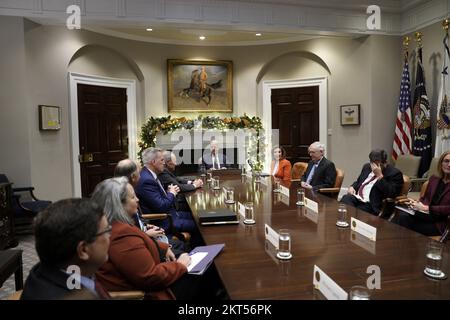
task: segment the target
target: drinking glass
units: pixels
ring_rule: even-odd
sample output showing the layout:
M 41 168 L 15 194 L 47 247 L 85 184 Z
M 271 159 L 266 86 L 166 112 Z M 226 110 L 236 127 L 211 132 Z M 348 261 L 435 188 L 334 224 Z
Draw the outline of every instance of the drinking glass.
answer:
M 254 224 L 256 223 L 254 217 L 254 209 L 253 202 L 248 202 L 246 203 L 245 204 L 245 215 L 244 224 Z
M 349 226 L 349 224 L 347 221 L 347 209 L 345 204 L 339 204 L 338 209 L 338 216 L 336 224 L 337 226 L 342 227 L 344 228 Z
M 274 181 L 274 187 L 273 192 L 279 193 L 281 190 L 280 186 L 280 182 L 278 181 Z
M 297 200 L 296 205 L 301 206 L 305 205 L 304 204 L 305 192 L 303 188 L 299 188 L 297 191 Z
M 218 176 L 214 176 L 211 181 L 212 181 L 212 186 L 214 190 L 219 190 L 220 188 L 219 182 L 219 178 Z
M 277 256 L 278 258 L 283 260 L 287 260 L 292 258 L 291 249 L 291 239 L 290 234 L 288 229 L 280 229 L 278 233 L 279 235 L 279 246 Z
M 445 273 L 441 269 L 443 255 L 443 251 L 444 245 L 443 243 L 432 240 L 428 243 L 426 257 L 427 258 L 426 262 L 426 266 L 424 272 L 427 276 L 438 279 L 445 279 L 446 277 Z
M 234 189 L 230 187 L 226 189 L 226 192 L 225 203 L 229 204 L 233 204 L 235 203 L 234 198 Z
M 350 290 L 349 299 L 352 300 L 370 300 L 370 291 L 367 287 L 361 286 L 353 286 Z
M 212 174 L 213 173 L 209 172 L 207 174 L 207 181 L 210 182 L 212 178 Z

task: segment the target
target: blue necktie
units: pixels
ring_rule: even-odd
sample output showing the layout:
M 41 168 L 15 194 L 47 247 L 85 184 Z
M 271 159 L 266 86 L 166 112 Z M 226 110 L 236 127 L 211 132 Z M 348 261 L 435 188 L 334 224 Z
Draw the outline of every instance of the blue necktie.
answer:
M 317 166 L 317 164 L 313 164 L 313 166 L 307 178 L 307 181 L 305 181 L 309 184 L 310 184 L 312 179 L 314 175 L 315 170 Z

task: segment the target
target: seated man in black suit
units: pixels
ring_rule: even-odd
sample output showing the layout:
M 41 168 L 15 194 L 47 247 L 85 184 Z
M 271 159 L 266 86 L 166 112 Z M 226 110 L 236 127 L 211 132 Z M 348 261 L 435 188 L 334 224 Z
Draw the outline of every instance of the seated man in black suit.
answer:
M 209 152 L 205 150 L 203 156 L 200 160 L 200 165 L 204 165 L 207 170 L 211 169 L 214 170 L 223 169 L 227 169 L 227 168 L 230 163 L 230 162 L 227 158 L 221 151 L 218 144 L 218 141 L 214 139 L 213 138 L 210 142 L 210 152 Z
M 40 262 L 33 267 L 26 281 L 21 298 L 23 300 L 91 299 L 109 299 L 109 295 L 93 277 L 97 270 L 108 258 L 111 228 L 102 209 L 87 199 L 69 199 L 56 202 L 38 214 L 35 220 L 35 244 Z
M 308 151 L 311 159 L 305 172 L 301 179 L 301 186 L 306 189 L 311 189 L 315 191 L 321 188 L 329 188 L 334 187 L 336 179 L 336 171 L 334 163 L 330 161 L 324 157 L 325 145 L 319 142 L 314 142 L 309 146 Z
M 382 202 L 385 198 L 398 196 L 403 186 L 403 174 L 396 168 L 387 163 L 387 154 L 384 150 L 378 149 L 370 151 L 369 158 L 369 162 L 364 165 L 358 179 L 348 189 L 347 195 L 343 196 L 341 200 L 342 203 L 348 204 L 375 215 L 380 213 L 382 206 Z

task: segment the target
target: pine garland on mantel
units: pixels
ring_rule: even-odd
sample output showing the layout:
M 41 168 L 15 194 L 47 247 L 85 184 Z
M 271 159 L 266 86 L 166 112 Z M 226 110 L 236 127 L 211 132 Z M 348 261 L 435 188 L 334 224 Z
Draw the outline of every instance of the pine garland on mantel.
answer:
M 138 154 L 140 159 L 142 152 L 147 148 L 156 146 L 156 136 L 160 133 L 165 135 L 179 129 L 192 130 L 198 128 L 205 130 L 209 130 L 214 129 L 219 130 L 254 129 L 256 133 L 254 139 L 256 150 L 254 150 L 252 158 L 253 170 L 258 171 L 262 170 L 262 161 L 259 150 L 261 150 L 263 129 L 262 123 L 260 117 L 250 117 L 245 114 L 242 116 L 235 116 L 222 118 L 218 117 L 204 116 L 200 115 L 195 119 L 191 119 L 184 117 L 171 117 L 171 115 L 163 117 L 150 117 L 143 125 L 141 129 Z

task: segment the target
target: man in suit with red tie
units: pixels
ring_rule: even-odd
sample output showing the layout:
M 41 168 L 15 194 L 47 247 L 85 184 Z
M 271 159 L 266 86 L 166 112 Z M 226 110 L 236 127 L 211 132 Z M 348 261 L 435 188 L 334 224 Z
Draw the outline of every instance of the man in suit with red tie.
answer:
M 35 243 L 40 262 L 33 267 L 27 279 L 21 296 L 21 300 L 49 300 L 72 299 L 109 299 L 110 297 L 106 290 L 95 280 L 94 275 L 101 265 L 107 261 L 110 241 L 111 228 L 102 209 L 87 199 L 69 199 L 56 202 L 37 215 L 35 222 Z
M 342 203 L 348 204 L 375 215 L 380 213 L 383 199 L 390 197 L 395 197 L 399 195 L 403 185 L 403 174 L 396 168 L 387 163 L 387 154 L 384 150 L 378 149 L 370 151 L 369 158 L 370 162 L 364 165 L 358 179 L 348 189 L 347 195 L 343 196 L 341 200 Z

